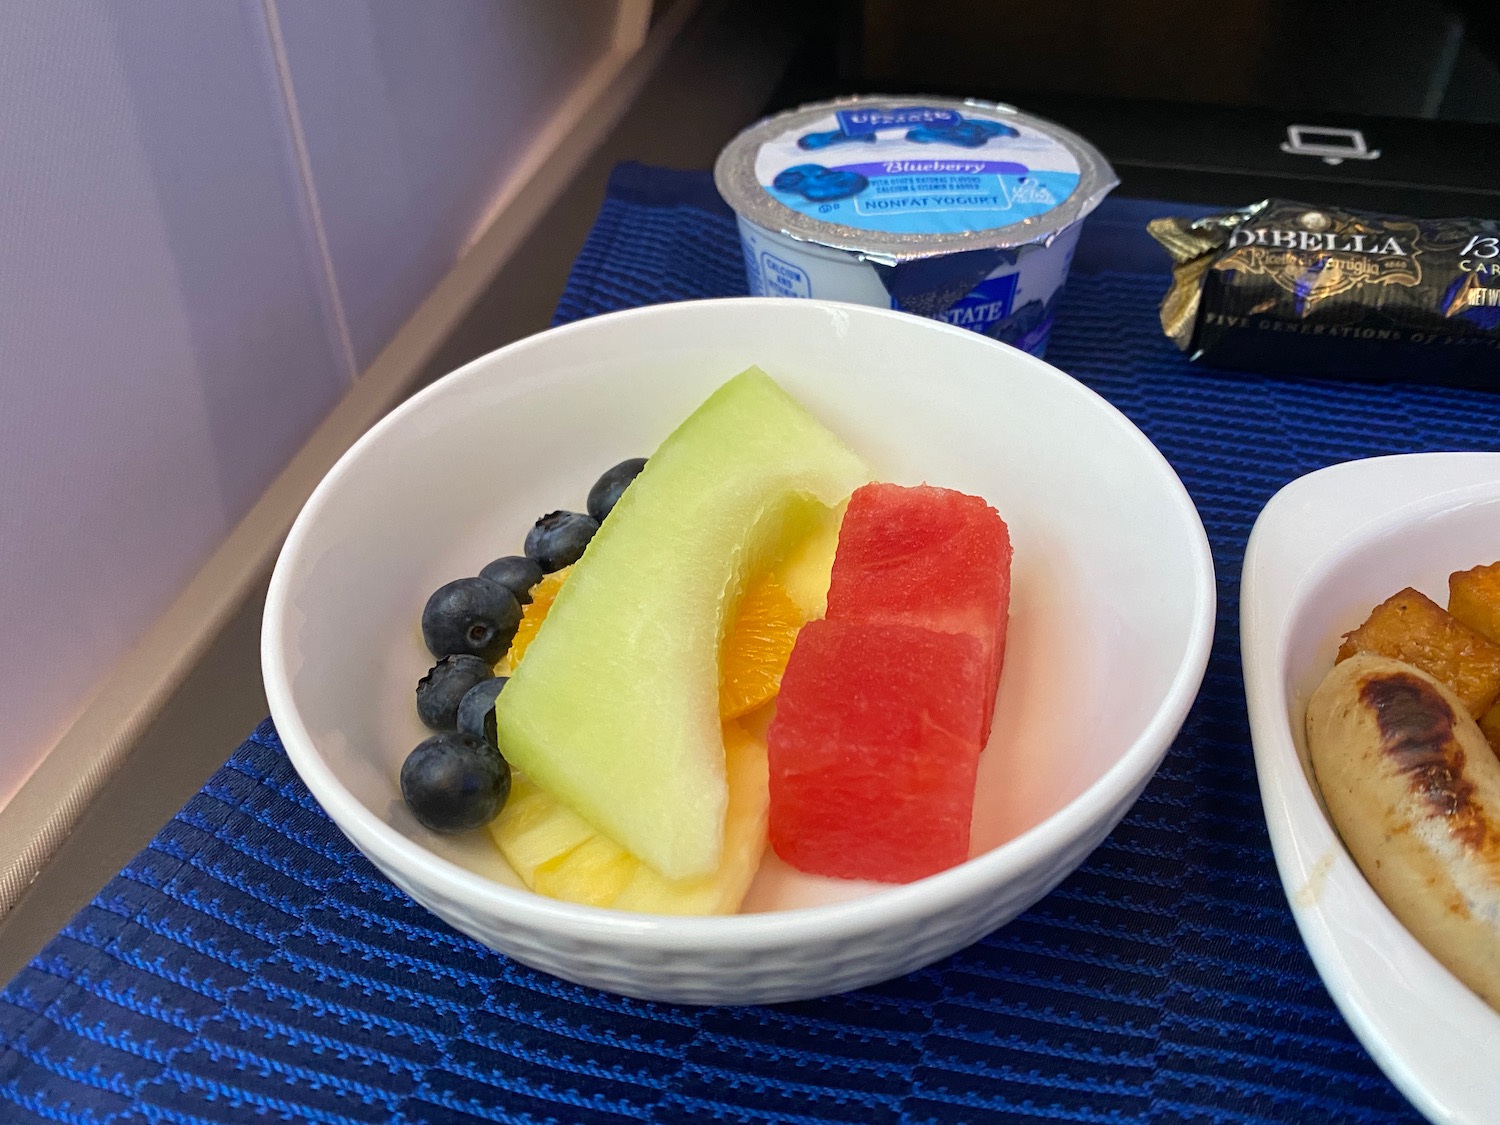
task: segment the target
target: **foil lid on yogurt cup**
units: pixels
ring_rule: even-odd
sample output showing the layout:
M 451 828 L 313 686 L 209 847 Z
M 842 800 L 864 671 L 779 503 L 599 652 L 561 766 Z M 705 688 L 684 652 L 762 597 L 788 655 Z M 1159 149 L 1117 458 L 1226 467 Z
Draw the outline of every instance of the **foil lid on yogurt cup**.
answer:
M 1073 132 L 1003 104 L 937 97 L 864 96 L 806 105 L 759 122 L 736 137 L 721 153 L 714 170 L 716 187 L 734 211 L 748 221 L 798 241 L 849 252 L 877 266 L 893 267 L 956 254 L 997 261 L 1031 244 L 1045 244 L 1093 210 L 1118 181 L 1102 153 Z

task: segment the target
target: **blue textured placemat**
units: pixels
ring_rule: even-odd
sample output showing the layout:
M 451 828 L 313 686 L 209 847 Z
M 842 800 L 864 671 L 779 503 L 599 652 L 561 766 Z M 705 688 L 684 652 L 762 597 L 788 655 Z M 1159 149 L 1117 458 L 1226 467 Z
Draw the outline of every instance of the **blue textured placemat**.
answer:
M 1263 502 L 1291 478 L 1341 459 L 1420 450 L 1493 448 L 1500 425 L 1500 396 L 1433 388 L 1322 383 L 1192 370 L 1160 335 L 1155 318 L 1165 268 L 1138 235 L 1147 206 L 1112 200 L 1090 220 L 1048 357 L 1113 401 L 1157 443 L 1193 493 L 1212 541 L 1221 592 L 1217 636 L 1202 693 L 1162 769 L 1125 821 L 1075 875 L 1021 919 L 950 959 L 899 981 L 822 1001 L 744 1009 L 689 1009 L 606 996 L 524 968 L 448 929 L 381 878 L 328 821 L 292 771 L 269 723 L 262 726 L 205 788 L 0 996 L 0 1121 L 212 1122 L 268 1118 L 318 1122 L 641 1121 L 951 1122 L 958 1121 L 1406 1122 L 1416 1118 L 1339 1018 L 1300 944 L 1276 877 L 1256 789 L 1239 669 L 1237 580 L 1248 531 Z M 707 175 L 622 166 L 560 304 L 559 322 L 648 302 L 744 292 L 735 225 L 714 196 Z

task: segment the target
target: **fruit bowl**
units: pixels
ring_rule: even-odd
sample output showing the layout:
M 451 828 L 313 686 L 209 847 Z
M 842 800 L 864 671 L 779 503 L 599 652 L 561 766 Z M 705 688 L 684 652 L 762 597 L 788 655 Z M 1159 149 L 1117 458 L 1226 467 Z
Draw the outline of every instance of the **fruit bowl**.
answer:
M 942 958 L 1017 916 L 1076 868 L 1123 816 L 1152 775 L 1184 719 L 1204 674 L 1216 606 L 1211 556 L 1199 515 L 1172 469 L 1142 433 L 1097 395 L 1041 360 L 973 333 L 899 312 L 807 300 L 737 299 L 660 305 L 598 317 L 530 337 L 477 360 L 414 396 L 358 441 L 314 492 L 287 539 L 271 584 L 263 628 L 263 670 L 273 718 L 294 766 L 335 823 L 393 882 L 454 927 L 522 962 L 572 981 L 642 998 L 694 1003 L 763 1003 L 832 994 L 897 976 Z M 418 622 L 429 592 L 517 548 L 539 514 L 579 504 L 600 471 L 626 458 L 646 455 L 720 383 L 758 364 L 872 464 L 880 480 L 934 484 L 986 497 L 1009 523 L 1015 551 L 1007 657 L 989 746 L 980 760 L 970 859 L 944 872 L 903 886 L 827 879 L 797 873 L 768 852 L 739 915 L 703 918 L 649 916 L 562 903 L 527 892 L 483 831 L 442 837 L 421 827 L 403 805 L 397 781 L 403 758 L 425 735 L 413 708 L 413 687 L 430 663 Z

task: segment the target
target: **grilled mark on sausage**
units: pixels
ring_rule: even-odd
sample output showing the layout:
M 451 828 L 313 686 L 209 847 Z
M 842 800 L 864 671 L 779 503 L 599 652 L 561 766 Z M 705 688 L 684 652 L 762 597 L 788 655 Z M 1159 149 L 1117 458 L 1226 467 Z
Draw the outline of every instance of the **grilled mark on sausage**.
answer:
M 1464 777 L 1465 753 L 1454 734 L 1454 714 L 1440 693 L 1428 683 L 1407 673 L 1390 673 L 1368 677 L 1360 684 L 1360 699 L 1373 710 L 1381 734 L 1382 749 L 1411 780 L 1414 787 L 1433 813 L 1444 818 L 1455 841 L 1476 853 L 1484 848 L 1487 834 L 1485 812 L 1474 800 L 1474 785 Z

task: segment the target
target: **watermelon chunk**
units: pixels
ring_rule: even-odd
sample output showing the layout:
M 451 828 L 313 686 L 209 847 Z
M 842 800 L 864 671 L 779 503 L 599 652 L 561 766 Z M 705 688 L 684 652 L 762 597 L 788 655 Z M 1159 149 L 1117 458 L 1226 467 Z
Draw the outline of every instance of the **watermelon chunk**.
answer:
M 907 487 L 877 482 L 855 490 L 840 529 L 828 594 L 826 617 L 836 620 L 899 623 L 974 637 L 984 655 L 986 673 L 982 690 L 983 726 L 987 740 L 1003 661 L 1010 588 L 1011 545 L 1007 525 L 983 498 L 932 486 Z
M 807 873 L 905 883 L 954 866 L 967 858 L 978 757 L 988 738 L 1003 656 L 1009 600 L 1011 548 L 1007 526 L 984 500 L 945 489 L 874 484 L 855 490 L 840 528 L 824 619 L 803 626 L 783 675 L 775 719 L 769 729 L 769 835 L 774 850 L 789 863 Z
M 775 718 L 769 730 L 769 838 L 781 858 L 803 871 L 843 878 L 908 882 L 946 869 L 967 859 L 978 756 L 985 735 L 975 700 L 987 682 L 987 659 L 978 640 L 965 634 L 940 632 L 912 625 L 821 620 L 802 628 L 784 675 Z

